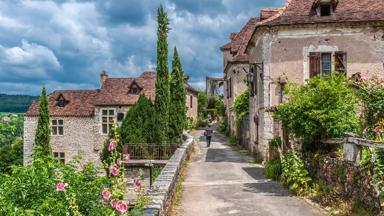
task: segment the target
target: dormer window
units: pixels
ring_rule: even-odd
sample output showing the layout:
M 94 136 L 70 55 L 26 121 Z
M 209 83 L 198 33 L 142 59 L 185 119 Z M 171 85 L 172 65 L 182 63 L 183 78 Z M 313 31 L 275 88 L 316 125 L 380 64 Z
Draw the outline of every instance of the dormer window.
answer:
M 335 11 L 339 1 L 337 0 L 315 0 L 313 5 L 312 7 L 315 12 L 318 16 L 331 16 Z
M 330 16 L 331 14 L 332 8 L 331 4 L 323 4 L 325 5 L 320 5 L 320 16 Z
M 136 94 L 136 95 L 140 94 L 140 93 L 142 89 L 135 81 L 131 84 L 129 91 L 129 94 Z
M 67 101 L 61 93 L 57 99 L 57 104 L 55 104 L 59 107 L 65 107 L 65 106 L 67 103 Z

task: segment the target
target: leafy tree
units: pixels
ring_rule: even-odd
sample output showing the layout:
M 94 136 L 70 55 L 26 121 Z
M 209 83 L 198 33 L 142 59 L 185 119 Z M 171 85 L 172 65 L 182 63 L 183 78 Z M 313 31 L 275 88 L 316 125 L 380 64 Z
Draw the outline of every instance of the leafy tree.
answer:
M 50 121 L 48 105 L 48 101 L 45 87 L 43 87 L 39 102 L 39 110 L 38 123 L 35 136 L 35 150 L 34 154 L 35 158 L 38 157 L 43 156 L 47 156 L 52 154 L 51 150 L 50 141 L 51 130 L 50 125 Z
M 236 116 L 237 121 L 238 120 L 242 120 L 242 116 L 243 117 L 249 113 L 249 91 L 247 90 L 243 92 L 243 93 L 236 97 L 233 108 Z
M 168 128 L 169 114 L 170 93 L 169 84 L 168 57 L 168 48 L 167 35 L 169 31 L 169 18 L 161 5 L 158 10 L 158 16 L 157 14 L 158 24 L 158 30 L 157 37 L 158 35 L 157 48 L 157 69 L 156 90 L 155 107 L 157 114 L 156 133 L 157 131 L 158 139 L 159 143 L 168 143 L 168 136 L 169 126 Z
M 169 124 L 169 133 L 170 141 L 174 142 L 178 142 L 184 129 L 186 125 L 187 118 L 186 117 L 187 108 L 185 103 L 186 99 L 186 91 L 184 83 L 184 75 L 182 67 L 178 53 L 175 46 L 174 51 L 173 67 L 171 75 L 170 83 L 171 97 L 171 101 L 170 105 L 169 110 L 171 114 Z
M 200 91 L 198 93 L 198 116 L 201 117 L 205 118 L 207 114 L 206 112 L 208 103 L 208 99 L 206 94 L 204 93 L 206 92 Z
M 344 136 L 344 132 L 355 132 L 358 127 L 359 123 L 356 113 L 356 108 L 357 100 L 353 91 L 349 86 L 349 82 L 344 76 L 337 73 L 332 73 L 332 76 L 326 76 L 321 78 L 317 77 L 311 78 L 308 83 L 303 85 L 289 84 L 285 90 L 290 99 L 289 101 L 282 104 L 277 107 L 277 111 L 273 115 L 275 119 L 280 120 L 286 128 L 298 138 L 303 138 L 305 150 L 315 150 L 319 148 L 318 142 L 322 139 Z
M 0 148 L 0 173 L 11 173 L 11 166 L 14 165 L 22 165 L 23 159 L 23 142 L 21 138 L 14 140 L 12 145 L 6 145 Z
M 125 144 L 134 143 L 138 144 L 145 143 L 156 143 L 156 135 L 154 132 L 155 124 L 154 119 L 155 121 L 155 115 L 154 108 L 149 100 L 142 94 L 141 94 L 137 103 L 128 111 L 124 120 L 122 124 L 120 132 L 121 136 L 121 143 Z

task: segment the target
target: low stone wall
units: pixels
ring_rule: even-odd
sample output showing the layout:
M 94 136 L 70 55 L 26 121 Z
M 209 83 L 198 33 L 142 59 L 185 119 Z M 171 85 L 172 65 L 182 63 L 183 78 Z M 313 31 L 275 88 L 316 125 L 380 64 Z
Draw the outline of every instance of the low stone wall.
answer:
M 333 192 L 339 196 L 358 201 L 366 207 L 374 210 L 378 212 L 381 210 L 380 199 L 378 191 L 374 187 L 371 183 L 372 179 L 368 172 L 361 167 L 352 162 L 339 160 L 328 157 L 319 160 L 313 159 L 315 158 L 308 159 L 306 164 L 313 177 L 323 183 L 332 186 Z
M 151 203 L 144 207 L 144 212 L 146 216 L 161 216 L 166 215 L 169 208 L 172 202 L 175 192 L 176 185 L 178 180 L 180 171 L 182 166 L 185 161 L 189 156 L 193 147 L 194 142 L 193 137 L 185 133 L 184 135 L 185 142 L 178 148 L 165 166 L 160 174 L 157 178 L 153 185 L 152 189 L 149 190 L 147 194 L 151 198 Z

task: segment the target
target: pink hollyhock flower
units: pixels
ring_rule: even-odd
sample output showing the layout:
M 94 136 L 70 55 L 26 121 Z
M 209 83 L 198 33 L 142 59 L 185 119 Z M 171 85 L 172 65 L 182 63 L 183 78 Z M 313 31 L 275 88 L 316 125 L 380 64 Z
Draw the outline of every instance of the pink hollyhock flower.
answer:
M 117 145 L 115 140 L 113 139 L 111 139 L 108 147 L 108 151 L 110 151 L 110 152 L 114 150 L 115 149 Z
M 112 208 L 116 208 L 117 204 L 117 200 L 116 199 L 112 199 L 110 202 L 110 204 Z
M 102 191 L 102 195 L 105 200 L 109 200 L 111 198 L 111 194 L 109 190 L 107 188 Z
M 112 165 L 109 167 L 110 174 L 111 173 L 115 176 L 117 176 L 119 173 L 118 169 L 116 168 Z
M 116 210 L 117 210 L 121 213 L 123 213 L 127 211 L 128 209 L 128 205 L 123 201 L 119 201 L 116 206 Z
M 141 181 L 139 180 L 134 180 L 134 185 L 138 188 L 142 187 L 141 186 Z
M 375 132 L 379 132 L 380 131 L 380 127 L 378 126 L 377 126 L 373 129 Z
M 367 79 L 367 77 L 365 76 L 361 76 L 361 80 L 363 81 L 366 81 Z
M 118 166 L 119 164 L 119 167 L 122 163 L 120 159 L 117 159 L 116 162 Z
M 59 182 L 56 187 L 56 189 L 58 192 L 63 191 L 65 190 L 66 184 L 65 184 L 61 182 Z

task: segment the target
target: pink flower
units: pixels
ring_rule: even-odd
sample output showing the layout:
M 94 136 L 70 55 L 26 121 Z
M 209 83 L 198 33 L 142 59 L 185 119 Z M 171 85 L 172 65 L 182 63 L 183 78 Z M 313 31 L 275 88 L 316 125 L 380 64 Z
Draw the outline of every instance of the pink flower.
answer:
M 112 208 L 116 208 L 117 202 L 117 200 L 116 199 L 112 199 L 110 202 L 110 204 Z
M 117 165 L 121 166 L 122 163 L 120 159 L 117 159 L 116 161 Z
M 102 195 L 105 200 L 109 200 L 111 198 L 111 194 L 107 188 L 102 191 Z
M 56 187 L 56 189 L 58 192 L 63 191 L 65 190 L 66 184 L 65 184 L 61 182 L 59 182 Z
M 361 76 L 361 80 L 363 81 L 366 81 L 367 79 L 367 77 L 365 76 Z
M 116 210 L 117 210 L 121 213 L 123 213 L 127 211 L 128 209 L 128 205 L 123 201 L 119 201 L 116 206 Z
M 139 180 L 134 180 L 134 185 L 138 188 L 142 187 L 141 186 L 141 181 Z
M 380 127 L 378 126 L 377 126 L 373 129 L 375 132 L 379 132 L 380 131 Z
M 116 168 L 112 165 L 110 165 L 109 169 L 110 173 L 111 173 L 115 176 L 117 176 L 119 173 L 118 169 Z
M 110 151 L 110 152 L 114 150 L 115 149 L 117 145 L 115 140 L 113 139 L 111 139 L 108 147 L 108 151 Z

